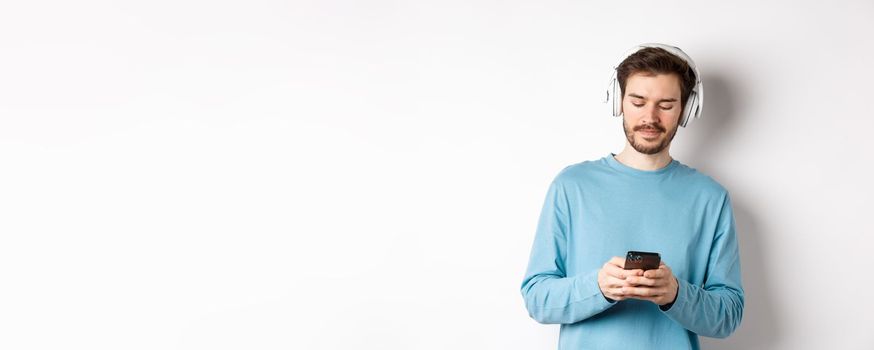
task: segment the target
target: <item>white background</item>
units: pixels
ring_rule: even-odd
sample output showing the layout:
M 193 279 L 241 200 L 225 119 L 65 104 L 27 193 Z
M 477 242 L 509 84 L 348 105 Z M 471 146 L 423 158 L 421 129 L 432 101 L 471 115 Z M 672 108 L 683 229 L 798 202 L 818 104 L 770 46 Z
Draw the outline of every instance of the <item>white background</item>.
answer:
M 815 2 L 583 1 L 171 1 L 4 1 L 0 7 L 0 349 L 552 349 L 557 345 L 558 327 L 529 319 L 519 292 L 540 208 L 549 182 L 564 166 L 622 150 L 621 120 L 609 117 L 601 101 L 615 59 L 636 43 L 661 42 L 680 46 L 699 63 L 705 87 L 704 117 L 679 131 L 672 148 L 673 157 L 714 177 L 731 192 L 735 207 L 747 301 L 742 327 L 727 340 L 702 339 L 706 349 L 872 349 L 874 316 L 871 204 L 874 58 L 874 5 L 869 1 Z

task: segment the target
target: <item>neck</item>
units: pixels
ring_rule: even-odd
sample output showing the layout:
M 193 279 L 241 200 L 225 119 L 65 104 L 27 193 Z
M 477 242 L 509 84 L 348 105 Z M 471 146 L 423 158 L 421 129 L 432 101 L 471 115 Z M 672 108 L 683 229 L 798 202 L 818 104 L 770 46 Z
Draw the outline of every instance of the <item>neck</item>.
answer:
M 669 153 L 669 147 L 666 147 L 665 149 L 658 153 L 650 155 L 641 153 L 634 149 L 630 144 L 626 143 L 625 149 L 614 157 L 616 160 L 625 165 L 638 170 L 652 171 L 660 169 L 668 165 L 673 160 Z

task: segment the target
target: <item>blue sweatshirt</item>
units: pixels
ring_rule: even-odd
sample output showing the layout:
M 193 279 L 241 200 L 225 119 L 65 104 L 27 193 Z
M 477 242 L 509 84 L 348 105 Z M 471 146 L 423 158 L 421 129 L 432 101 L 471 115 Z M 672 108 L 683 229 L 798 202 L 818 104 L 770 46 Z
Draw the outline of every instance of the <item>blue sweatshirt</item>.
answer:
M 744 303 L 739 254 L 731 203 L 728 192 L 713 179 L 675 160 L 659 170 L 645 171 L 632 168 L 617 161 L 612 154 L 595 161 L 586 161 L 566 167 L 552 180 L 541 212 L 527 270 L 521 288 L 528 314 L 539 323 L 561 325 L 558 349 L 699 349 L 698 335 L 723 338 L 732 333 L 741 321 Z M 612 302 L 601 293 L 597 279 L 598 270 L 613 256 L 624 257 L 629 250 L 659 252 L 663 262 L 671 268 L 679 284 L 677 298 L 666 310 L 652 302 L 635 299 Z

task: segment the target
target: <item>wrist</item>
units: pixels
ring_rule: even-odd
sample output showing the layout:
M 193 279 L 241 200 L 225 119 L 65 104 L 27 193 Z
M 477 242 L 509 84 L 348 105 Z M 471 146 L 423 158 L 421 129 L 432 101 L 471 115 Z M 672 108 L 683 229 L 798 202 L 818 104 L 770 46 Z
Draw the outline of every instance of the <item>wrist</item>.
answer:
M 659 305 L 659 307 L 662 311 L 666 311 L 672 307 L 676 300 L 678 296 L 679 292 L 679 283 L 676 277 L 672 277 L 674 282 L 672 287 L 673 293 L 671 300 L 665 304 Z

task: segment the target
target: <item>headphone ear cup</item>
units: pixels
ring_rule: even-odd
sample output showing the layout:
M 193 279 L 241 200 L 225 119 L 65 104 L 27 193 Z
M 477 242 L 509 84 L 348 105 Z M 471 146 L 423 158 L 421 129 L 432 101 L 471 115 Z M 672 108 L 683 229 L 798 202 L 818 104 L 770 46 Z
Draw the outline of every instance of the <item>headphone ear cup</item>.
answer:
M 611 80 L 610 80 L 606 89 L 607 98 L 604 102 L 608 104 L 607 108 L 608 108 L 611 114 L 611 115 L 615 115 L 614 98 L 615 100 L 614 85 L 614 81 L 612 77 L 611 76 Z
M 693 90 L 687 100 L 685 108 L 682 114 L 682 117 L 680 125 L 685 127 L 691 118 L 697 113 L 698 107 L 698 101 L 696 92 Z
M 613 116 L 618 117 L 623 116 L 622 107 L 622 93 L 620 84 L 615 77 L 613 80 Z

